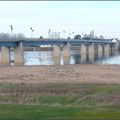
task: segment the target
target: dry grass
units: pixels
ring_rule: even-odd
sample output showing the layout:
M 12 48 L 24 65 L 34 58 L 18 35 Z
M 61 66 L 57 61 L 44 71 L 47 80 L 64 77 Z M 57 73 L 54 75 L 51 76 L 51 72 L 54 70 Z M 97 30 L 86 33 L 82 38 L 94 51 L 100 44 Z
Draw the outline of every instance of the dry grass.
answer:
M 54 106 L 83 106 L 81 107 L 90 106 L 119 106 L 120 104 L 120 92 L 119 94 L 120 89 L 120 85 L 114 84 L 112 85 L 102 84 L 60 84 L 18 84 L 1 84 L 0 87 L 0 103 L 3 104 L 21 104 L 38 105 L 47 106 L 45 105 Z
M 44 83 L 75 83 L 73 84 L 80 83 L 100 83 L 98 84 L 104 83 L 109 84 L 113 84 L 115 83 L 120 84 L 120 66 L 114 65 L 67 65 L 63 66 L 23 66 L 5 67 L 1 66 L 0 69 L 0 83 L 21 83 L 25 84 Z

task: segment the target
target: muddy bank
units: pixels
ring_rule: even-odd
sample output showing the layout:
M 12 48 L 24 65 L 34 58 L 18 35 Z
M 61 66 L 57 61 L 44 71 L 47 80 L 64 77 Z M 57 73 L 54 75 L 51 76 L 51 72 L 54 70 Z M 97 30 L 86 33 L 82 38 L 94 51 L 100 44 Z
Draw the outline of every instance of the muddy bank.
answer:
M 116 65 L 73 65 L 57 66 L 52 65 L 48 66 L 10 66 L 12 67 L 4 66 L 0 66 L 0 83 L 27 83 L 25 84 L 34 83 L 101 83 L 99 84 L 104 83 L 110 84 L 115 83 L 120 84 L 120 66 Z

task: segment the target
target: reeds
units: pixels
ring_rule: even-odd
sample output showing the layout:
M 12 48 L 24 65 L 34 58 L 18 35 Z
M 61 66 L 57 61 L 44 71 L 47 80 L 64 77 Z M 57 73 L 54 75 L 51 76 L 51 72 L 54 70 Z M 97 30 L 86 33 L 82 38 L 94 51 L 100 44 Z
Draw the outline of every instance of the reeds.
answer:
M 0 104 L 21 104 L 40 105 L 50 105 L 71 106 L 83 106 L 81 107 L 88 106 L 119 106 L 120 104 L 120 95 L 119 91 L 120 89 L 120 85 L 107 85 L 103 84 L 99 85 L 95 84 L 1 84 L 0 87 Z

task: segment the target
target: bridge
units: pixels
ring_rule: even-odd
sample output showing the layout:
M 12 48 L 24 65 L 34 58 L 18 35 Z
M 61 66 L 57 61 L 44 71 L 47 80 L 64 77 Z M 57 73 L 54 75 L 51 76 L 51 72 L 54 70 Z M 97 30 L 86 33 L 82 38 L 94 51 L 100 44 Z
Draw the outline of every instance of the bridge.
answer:
M 25 39 L 0 39 L 1 55 L 1 65 L 10 65 L 10 49 L 11 47 L 14 48 L 14 64 L 17 65 L 24 65 L 24 54 L 23 56 L 24 49 L 22 48 L 27 47 L 32 47 L 44 45 L 49 45 L 53 46 L 53 50 L 54 64 L 60 64 L 60 46 L 64 47 L 63 48 L 64 64 L 69 64 L 70 56 L 70 46 L 75 45 L 80 46 L 80 50 L 81 58 L 82 63 L 85 63 L 86 59 L 87 49 L 88 48 L 89 59 L 94 59 L 95 50 L 95 46 L 97 46 L 97 50 L 99 58 L 104 55 L 106 56 L 110 54 L 110 52 L 111 52 L 118 49 L 116 43 L 113 42 L 109 39 L 100 40 L 96 39 L 92 40 L 85 40 L 67 39 L 35 39 L 27 38 Z
M 0 46 L 10 46 L 8 47 L 14 46 L 14 47 L 18 45 L 19 42 L 22 42 L 23 44 L 23 46 L 32 46 L 47 45 L 64 45 L 68 43 L 72 45 L 83 44 L 93 44 L 91 43 L 98 44 L 113 44 L 113 42 L 108 39 L 104 40 L 83 40 L 69 39 L 29 39 L 25 38 L 27 39 L 17 39 L 19 40 L 15 39 L 16 40 L 12 39 L 6 39 L 4 40 L 0 39 Z

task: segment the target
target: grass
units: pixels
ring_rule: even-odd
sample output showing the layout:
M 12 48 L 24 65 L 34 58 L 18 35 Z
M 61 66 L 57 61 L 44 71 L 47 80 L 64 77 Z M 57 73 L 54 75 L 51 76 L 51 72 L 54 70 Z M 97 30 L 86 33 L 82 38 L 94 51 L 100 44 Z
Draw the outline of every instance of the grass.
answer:
M 109 84 L 111 85 L 105 84 L 53 84 L 28 84 L 30 85 L 23 84 L 19 85 L 11 84 L 0 84 L 0 120 L 38 120 L 51 119 L 60 120 L 64 119 L 73 120 L 77 119 L 82 120 L 120 120 L 120 85 L 114 84 Z
M 0 120 L 40 120 L 49 119 L 62 120 L 67 119 L 72 120 L 77 119 L 84 120 L 82 119 L 89 120 L 105 120 L 109 119 L 110 120 L 119 120 L 120 118 L 120 112 L 119 107 L 95 107 L 89 108 L 71 107 L 51 107 L 45 106 L 47 107 L 40 106 L 24 105 L 26 106 L 20 105 L 1 105 L 0 108 Z

